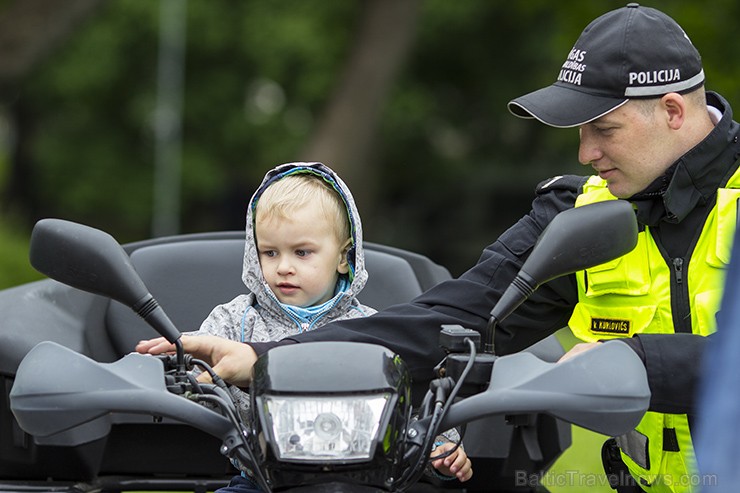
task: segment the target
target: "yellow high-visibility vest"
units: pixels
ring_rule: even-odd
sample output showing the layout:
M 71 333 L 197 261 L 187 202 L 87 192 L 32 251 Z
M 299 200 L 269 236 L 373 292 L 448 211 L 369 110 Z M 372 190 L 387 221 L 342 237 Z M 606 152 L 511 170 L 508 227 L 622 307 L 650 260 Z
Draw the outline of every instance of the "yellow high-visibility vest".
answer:
M 576 337 L 587 342 L 630 336 L 640 333 L 674 333 L 672 301 L 687 295 L 690 308 L 692 333 L 705 336 L 716 331 L 715 315 L 719 309 L 738 216 L 737 211 L 740 198 L 740 170 L 733 175 L 726 187 L 718 190 L 716 203 L 709 215 L 689 259 L 667 259 L 662 256 L 648 227 L 639 233 L 637 245 L 633 251 L 615 260 L 577 273 L 579 299 L 568 324 Z M 644 489 L 651 492 L 691 492 L 699 485 L 694 451 L 686 415 L 647 412 L 640 424 L 632 432 L 617 438 L 625 464 Z M 594 175 L 588 180 L 576 201 L 576 206 L 617 198 L 607 190 L 605 181 Z M 687 361 L 687 365 L 696 365 L 697 361 Z

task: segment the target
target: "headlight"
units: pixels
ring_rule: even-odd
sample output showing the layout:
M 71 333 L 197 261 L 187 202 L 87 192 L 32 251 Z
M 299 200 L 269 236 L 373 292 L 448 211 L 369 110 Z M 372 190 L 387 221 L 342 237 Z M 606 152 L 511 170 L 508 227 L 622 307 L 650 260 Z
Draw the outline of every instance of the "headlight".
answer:
M 389 392 L 381 394 L 324 397 L 308 396 L 263 396 L 266 409 L 266 418 L 268 430 L 271 434 L 275 452 L 279 460 L 317 461 L 336 460 L 346 461 L 369 459 L 373 451 L 384 410 L 390 398 Z

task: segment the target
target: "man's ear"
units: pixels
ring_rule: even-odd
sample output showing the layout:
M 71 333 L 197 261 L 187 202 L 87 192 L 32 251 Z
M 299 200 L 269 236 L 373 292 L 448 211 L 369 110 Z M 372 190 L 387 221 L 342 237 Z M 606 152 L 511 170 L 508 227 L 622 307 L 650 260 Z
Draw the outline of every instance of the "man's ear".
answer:
M 341 258 L 337 268 L 338 273 L 343 274 L 347 274 L 349 271 L 349 264 L 347 256 L 349 250 L 352 245 L 352 239 L 348 238 L 342 246 L 341 249 Z
M 667 117 L 667 123 L 670 128 L 674 130 L 680 129 L 685 120 L 687 108 L 686 106 L 687 102 L 682 95 L 675 93 L 667 93 L 661 99 L 661 108 L 664 110 Z

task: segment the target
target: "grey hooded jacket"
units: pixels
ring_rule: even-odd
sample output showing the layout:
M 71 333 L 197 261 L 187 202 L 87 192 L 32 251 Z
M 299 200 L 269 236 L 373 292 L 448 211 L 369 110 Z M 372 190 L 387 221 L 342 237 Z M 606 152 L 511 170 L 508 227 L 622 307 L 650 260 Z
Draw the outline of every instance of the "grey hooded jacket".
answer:
M 278 340 L 307 331 L 316 329 L 331 321 L 368 316 L 377 310 L 358 303 L 357 295 L 367 283 L 360 216 L 350 190 L 334 171 L 321 163 L 311 163 L 295 162 L 278 166 L 267 173 L 260 186 L 251 198 L 246 215 L 246 237 L 242 279 L 249 293 L 240 295 L 226 303 L 215 307 L 202 324 L 196 335 L 209 334 L 243 342 L 262 342 Z M 346 290 L 337 294 L 322 312 L 307 319 L 301 319 L 294 313 L 285 309 L 279 302 L 266 283 L 260 267 L 254 232 L 254 212 L 257 201 L 264 190 L 274 181 L 292 173 L 311 173 L 321 176 L 339 192 L 346 204 L 351 226 L 352 246 L 348 253 L 351 282 Z

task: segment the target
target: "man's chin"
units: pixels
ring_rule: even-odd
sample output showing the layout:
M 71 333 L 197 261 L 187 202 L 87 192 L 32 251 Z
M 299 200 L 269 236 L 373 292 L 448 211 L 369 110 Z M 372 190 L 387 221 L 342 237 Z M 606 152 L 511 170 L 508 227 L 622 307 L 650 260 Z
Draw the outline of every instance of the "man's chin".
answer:
M 607 187 L 612 195 L 620 199 L 628 199 L 636 194 L 638 192 L 633 192 L 629 190 L 625 190 L 623 186 L 622 188 L 619 183 L 613 182 L 607 182 Z

